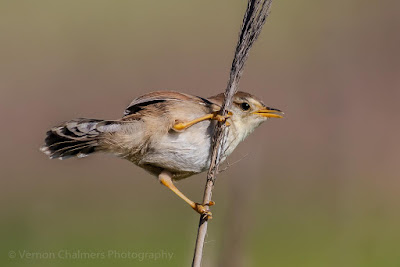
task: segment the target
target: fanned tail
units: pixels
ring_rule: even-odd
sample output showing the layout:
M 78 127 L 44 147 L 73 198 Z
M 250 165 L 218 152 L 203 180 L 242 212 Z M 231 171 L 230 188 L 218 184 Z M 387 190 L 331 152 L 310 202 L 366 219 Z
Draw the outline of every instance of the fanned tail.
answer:
M 51 158 L 65 159 L 72 157 L 85 157 L 97 151 L 101 151 L 100 143 L 102 136 L 106 133 L 114 132 L 119 130 L 121 126 L 121 122 L 117 121 L 108 121 L 104 120 L 80 118 L 80 119 L 71 120 L 51 129 L 47 132 L 47 136 L 45 140 L 45 144 L 41 147 L 41 151 L 43 152 Z

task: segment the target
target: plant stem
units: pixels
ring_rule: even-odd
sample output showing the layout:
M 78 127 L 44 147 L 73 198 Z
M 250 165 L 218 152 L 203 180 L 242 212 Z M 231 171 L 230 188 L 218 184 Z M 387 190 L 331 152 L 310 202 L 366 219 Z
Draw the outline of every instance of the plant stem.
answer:
M 249 51 L 252 46 L 257 39 L 268 16 L 272 0 L 248 0 L 247 8 L 244 16 L 234 57 L 231 67 L 229 79 L 225 93 L 224 101 L 219 114 L 225 116 L 230 108 L 234 94 L 237 92 L 238 85 L 242 74 L 244 65 L 248 57 Z M 215 129 L 213 139 L 213 149 L 210 166 L 207 175 L 207 179 L 203 199 L 203 205 L 211 201 L 213 187 L 215 182 L 219 164 L 222 157 L 226 142 L 226 138 L 229 130 L 224 122 L 218 122 Z M 208 222 L 206 216 L 200 216 L 200 219 L 193 260 L 192 267 L 200 267 L 202 258 L 205 238 L 207 231 Z

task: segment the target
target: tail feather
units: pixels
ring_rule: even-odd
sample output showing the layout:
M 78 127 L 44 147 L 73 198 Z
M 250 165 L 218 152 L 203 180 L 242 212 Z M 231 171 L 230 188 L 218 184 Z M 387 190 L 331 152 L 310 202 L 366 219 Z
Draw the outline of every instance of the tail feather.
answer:
M 43 152 L 51 158 L 55 158 L 64 159 L 72 157 L 85 157 L 92 153 L 101 150 L 100 146 L 99 146 L 104 133 L 114 132 L 120 129 L 122 123 L 118 121 L 108 121 L 93 119 L 76 119 L 64 123 L 58 126 L 53 128 L 47 132 L 47 136 L 45 140 L 45 144 L 41 147 L 41 151 Z

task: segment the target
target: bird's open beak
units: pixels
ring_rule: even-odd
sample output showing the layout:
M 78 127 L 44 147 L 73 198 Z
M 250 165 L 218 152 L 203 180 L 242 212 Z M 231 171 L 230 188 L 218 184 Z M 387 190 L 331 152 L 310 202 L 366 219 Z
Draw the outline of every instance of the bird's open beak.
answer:
M 254 114 L 261 115 L 259 116 L 270 118 L 283 118 L 283 114 L 284 114 L 281 110 L 273 108 L 266 107 L 266 108 L 258 110 L 258 111 L 252 113 Z

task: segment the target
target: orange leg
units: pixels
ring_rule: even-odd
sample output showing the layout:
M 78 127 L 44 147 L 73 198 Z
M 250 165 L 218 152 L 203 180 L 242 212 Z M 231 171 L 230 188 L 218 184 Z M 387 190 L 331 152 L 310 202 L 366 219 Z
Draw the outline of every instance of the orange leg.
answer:
M 183 130 L 190 127 L 195 124 L 202 121 L 207 120 L 216 120 L 222 122 L 226 121 L 232 114 L 230 111 L 227 116 L 222 116 L 218 114 L 214 113 L 208 114 L 202 117 L 196 119 L 189 122 L 183 123 L 178 123 L 173 126 L 173 129 L 179 131 Z M 226 124 L 228 126 L 230 125 L 227 121 Z
M 212 213 L 204 206 L 211 206 L 215 204 L 216 203 L 212 201 L 206 205 L 202 205 L 194 202 L 185 196 L 173 183 L 171 177 L 172 179 L 172 174 L 165 170 L 160 173 L 159 177 L 159 181 L 165 186 L 171 190 L 182 199 L 191 206 L 194 210 L 200 214 L 207 216 L 207 219 L 212 219 Z

